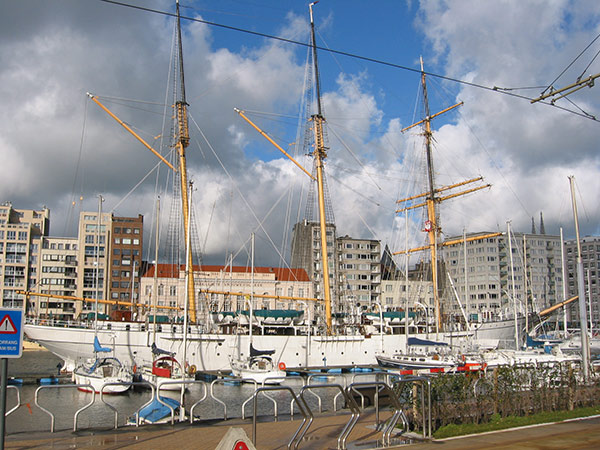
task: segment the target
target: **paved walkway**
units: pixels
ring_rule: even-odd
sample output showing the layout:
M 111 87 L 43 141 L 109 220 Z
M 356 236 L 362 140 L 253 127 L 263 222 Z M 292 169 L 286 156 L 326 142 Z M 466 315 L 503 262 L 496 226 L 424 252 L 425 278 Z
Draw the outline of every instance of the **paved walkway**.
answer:
M 75 433 L 64 431 L 53 434 L 46 433 L 6 436 L 5 449 L 21 450 L 42 448 L 63 449 L 83 448 L 116 449 L 215 449 L 230 427 L 242 428 L 250 440 L 252 436 L 252 422 L 234 419 L 210 424 L 205 423 L 188 426 L 183 424 L 133 428 L 96 432 L 83 431 Z M 542 425 L 409 445 L 395 446 L 390 448 L 406 448 L 420 450 L 436 449 L 440 450 L 503 449 L 527 450 L 534 449 L 600 449 L 600 416 L 585 419 Z M 349 418 L 346 414 L 317 417 L 299 448 L 305 450 L 324 450 L 337 448 L 337 436 Z M 257 450 L 283 450 L 301 422 L 297 419 L 293 421 L 285 420 L 275 422 L 259 423 L 257 427 Z M 374 415 L 369 414 L 361 419 L 348 440 L 348 448 L 364 450 L 377 448 L 377 441 L 382 433 L 373 429 Z M 386 419 L 388 415 L 382 415 L 382 419 Z

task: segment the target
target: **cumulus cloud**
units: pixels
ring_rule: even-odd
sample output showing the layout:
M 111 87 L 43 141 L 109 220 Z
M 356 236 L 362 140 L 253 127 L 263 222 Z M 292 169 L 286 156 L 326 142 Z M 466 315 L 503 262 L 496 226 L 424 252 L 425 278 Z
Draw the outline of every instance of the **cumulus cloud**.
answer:
M 0 150 L 3 161 L 0 200 L 11 200 L 16 207 L 37 208 L 46 203 L 52 210 L 52 234 L 72 233 L 78 210 L 95 210 L 98 192 L 106 196 L 105 208 L 121 215 L 144 214 L 149 232 L 157 189 L 163 195 L 162 224 L 169 220 L 171 175 L 164 165 L 157 174 L 155 158 L 84 95 L 90 90 L 163 154 L 168 155 L 173 82 L 173 18 L 96 2 L 47 2 L 30 0 L 8 4 L 0 20 Z M 246 259 L 250 232 L 257 231 L 257 256 L 263 264 L 277 264 L 281 257 L 289 258 L 289 233 L 296 220 L 303 218 L 308 178 L 274 149 L 234 112 L 233 108 L 282 114 L 257 120 L 276 140 L 310 170 L 311 160 L 302 153 L 303 135 L 295 130 L 304 86 L 306 48 L 240 34 L 234 45 L 224 43 L 215 29 L 201 23 L 185 21 L 183 48 L 192 140 L 187 150 L 190 175 L 197 189 L 194 198 L 199 240 L 206 262 L 223 263 L 231 251 Z M 586 233 L 599 233 L 600 214 L 593 198 L 599 191 L 598 123 L 542 105 L 530 105 L 528 101 L 430 78 L 432 103 L 446 107 L 458 99 L 465 102 L 459 113 L 435 122 L 434 173 L 439 184 L 448 184 L 483 174 L 494 188 L 442 206 L 442 224 L 447 235 L 502 228 L 511 219 L 516 229 L 528 231 L 531 216 L 543 211 L 547 232 L 558 233 L 558 226 L 570 224 L 566 174 L 576 174 L 583 201 L 588 201 L 583 228 Z M 407 93 L 385 92 L 370 66 L 331 73 L 331 63 L 323 74 L 323 102 L 329 126 L 328 180 L 339 234 L 380 239 L 397 250 L 404 248 L 403 217 L 395 217 L 396 200 L 427 188 L 422 140 L 417 130 L 402 134 L 411 105 L 404 105 L 406 111 L 388 109 L 391 96 L 407 98 Z M 488 86 L 510 87 L 545 86 L 598 34 L 599 5 L 594 2 L 482 2 L 422 0 L 413 21 L 425 44 L 424 57 L 430 71 Z M 308 30 L 306 12 L 282 10 L 273 34 L 307 42 Z M 581 108 L 598 116 L 598 88 L 585 89 L 571 98 Z M 333 8 L 320 19 L 321 30 L 333 38 L 342 20 Z M 414 214 L 410 240 L 419 244 L 423 237 L 421 215 Z M 158 0 L 143 3 L 150 8 L 170 10 L 173 2 Z M 555 86 L 571 83 L 579 75 L 573 67 Z M 184 13 L 201 19 L 201 11 L 190 9 Z M 411 15 L 412 5 L 400 12 Z M 519 93 L 536 95 L 540 90 Z

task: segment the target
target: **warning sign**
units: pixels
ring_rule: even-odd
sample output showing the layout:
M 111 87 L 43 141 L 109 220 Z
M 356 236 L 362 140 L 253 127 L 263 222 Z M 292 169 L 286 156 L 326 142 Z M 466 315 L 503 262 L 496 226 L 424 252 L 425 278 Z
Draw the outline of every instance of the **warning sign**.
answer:
M 16 334 L 17 330 L 10 316 L 7 313 L 0 321 L 0 334 Z
M 8 308 L 0 308 L 0 358 L 20 358 L 22 354 L 23 338 L 23 329 L 24 315 L 22 309 Z

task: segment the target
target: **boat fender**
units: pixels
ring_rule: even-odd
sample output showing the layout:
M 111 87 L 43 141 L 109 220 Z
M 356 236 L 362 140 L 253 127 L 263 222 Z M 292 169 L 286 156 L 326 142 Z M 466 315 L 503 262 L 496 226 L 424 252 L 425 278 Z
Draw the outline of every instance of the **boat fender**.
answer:
M 191 365 L 188 370 L 189 374 L 194 375 L 196 373 L 196 369 L 197 369 L 195 365 Z
M 285 371 L 286 369 L 286 364 L 283 362 L 279 362 L 278 367 L 280 370 Z

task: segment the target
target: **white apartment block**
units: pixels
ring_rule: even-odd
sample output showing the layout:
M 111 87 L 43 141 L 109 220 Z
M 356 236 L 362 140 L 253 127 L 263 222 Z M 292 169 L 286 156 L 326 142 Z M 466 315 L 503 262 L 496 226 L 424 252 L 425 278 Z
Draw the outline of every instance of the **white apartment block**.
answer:
M 469 320 L 485 320 L 510 317 L 514 312 L 515 301 L 519 313 L 540 311 L 562 299 L 561 241 L 559 236 L 540 234 L 512 233 L 510 243 L 505 232 L 502 236 L 483 238 L 442 247 L 442 253 L 447 273 L 440 273 L 440 276 L 451 277 L 463 307 L 469 313 Z M 448 281 L 442 303 L 443 314 L 458 319 L 461 314 L 458 302 Z M 470 238 L 489 233 L 470 233 L 465 237 Z M 448 238 L 448 241 L 460 240 L 460 236 Z
M 91 299 L 107 299 L 107 295 L 110 246 L 111 213 L 103 213 L 99 216 L 98 212 L 81 212 L 79 219 L 78 237 L 79 243 L 77 258 L 77 285 L 76 296 Z M 80 312 L 86 314 L 95 310 L 95 302 L 77 302 L 75 316 L 79 318 Z M 107 314 L 111 310 L 107 304 L 98 304 L 98 314 Z
M 18 293 L 19 291 L 34 290 L 39 280 L 38 268 L 39 256 L 41 245 L 41 238 L 49 233 L 49 227 L 50 211 L 46 208 L 39 210 L 13 209 L 11 202 L 5 202 L 0 207 L 0 305 L 8 307 L 24 307 L 27 315 L 32 315 L 36 308 L 36 299 L 30 299 L 30 304 L 26 306 L 24 295 Z

